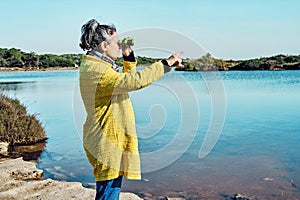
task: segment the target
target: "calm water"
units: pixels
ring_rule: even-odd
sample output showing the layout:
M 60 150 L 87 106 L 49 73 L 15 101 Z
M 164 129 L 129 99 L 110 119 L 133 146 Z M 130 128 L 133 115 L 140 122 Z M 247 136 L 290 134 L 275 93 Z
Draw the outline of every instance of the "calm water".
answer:
M 250 71 L 193 73 L 173 71 L 154 84 L 137 92 L 130 93 L 134 106 L 142 159 L 143 181 L 124 181 L 123 190 L 136 192 L 142 195 L 152 194 L 197 199 L 224 199 L 223 196 L 239 193 L 249 196 L 271 199 L 295 199 L 300 197 L 300 94 L 300 71 Z M 94 182 L 92 171 L 83 151 L 81 139 L 81 128 L 85 115 L 78 93 L 77 87 L 78 71 L 54 71 L 52 72 L 22 72 L 12 73 L 4 72 L 0 73 L 0 86 L 6 95 L 20 99 L 27 107 L 30 113 L 37 113 L 39 118 L 45 127 L 48 138 L 46 149 L 40 158 L 38 167 L 44 169 L 46 177 L 70 181 L 79 181 L 87 185 Z M 216 144 L 204 159 L 199 159 L 199 151 L 211 124 L 215 127 L 223 128 L 219 138 L 217 132 L 213 133 Z

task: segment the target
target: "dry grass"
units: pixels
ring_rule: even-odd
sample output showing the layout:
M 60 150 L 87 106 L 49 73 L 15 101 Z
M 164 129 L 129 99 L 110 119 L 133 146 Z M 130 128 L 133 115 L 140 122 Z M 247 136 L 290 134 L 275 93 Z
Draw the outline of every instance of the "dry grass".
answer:
M 43 141 L 47 140 L 44 129 L 41 124 L 36 118 L 36 115 L 31 115 L 27 113 L 26 107 L 21 104 L 19 100 L 9 98 L 2 94 L 0 94 L 0 141 L 7 142 L 11 145 L 15 145 L 20 144 L 24 145 L 37 143 Z

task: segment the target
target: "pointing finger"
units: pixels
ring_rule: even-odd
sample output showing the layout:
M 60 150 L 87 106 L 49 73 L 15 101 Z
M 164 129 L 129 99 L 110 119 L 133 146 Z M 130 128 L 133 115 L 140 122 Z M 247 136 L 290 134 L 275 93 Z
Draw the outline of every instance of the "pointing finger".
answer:
M 174 55 L 178 56 L 182 56 L 184 52 L 182 51 L 179 52 Z

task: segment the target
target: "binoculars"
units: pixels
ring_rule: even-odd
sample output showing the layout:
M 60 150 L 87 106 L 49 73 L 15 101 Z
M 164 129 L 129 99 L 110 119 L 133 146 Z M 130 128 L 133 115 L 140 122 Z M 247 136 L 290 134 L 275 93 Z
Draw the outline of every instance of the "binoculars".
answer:
M 124 40 L 119 40 L 118 44 L 121 45 L 126 45 L 133 46 L 134 44 L 134 38 L 127 37 L 127 38 L 122 39 Z

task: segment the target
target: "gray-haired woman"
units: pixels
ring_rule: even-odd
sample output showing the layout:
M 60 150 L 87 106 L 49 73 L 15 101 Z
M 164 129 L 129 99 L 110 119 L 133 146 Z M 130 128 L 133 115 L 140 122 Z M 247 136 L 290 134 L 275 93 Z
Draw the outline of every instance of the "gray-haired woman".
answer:
M 128 92 L 140 89 L 150 84 L 158 79 L 171 70 L 171 66 L 181 64 L 181 57 L 182 53 L 172 55 L 168 59 L 157 62 L 142 70 L 136 71 L 136 61 L 133 51 L 129 45 L 120 45 L 118 33 L 113 25 L 103 25 L 93 19 L 82 26 L 82 32 L 80 46 L 83 50 L 87 50 L 87 54 L 83 58 L 80 68 L 80 86 L 81 94 L 85 107 L 87 113 L 87 117 L 84 126 L 83 145 L 89 161 L 94 168 L 94 174 L 96 181 L 96 199 L 99 200 L 105 199 L 114 200 L 119 198 L 122 180 L 123 175 L 129 179 L 141 180 L 140 161 L 133 108 L 129 97 Z M 121 74 L 114 61 L 120 56 L 121 49 L 123 56 L 123 69 Z

